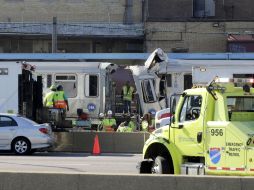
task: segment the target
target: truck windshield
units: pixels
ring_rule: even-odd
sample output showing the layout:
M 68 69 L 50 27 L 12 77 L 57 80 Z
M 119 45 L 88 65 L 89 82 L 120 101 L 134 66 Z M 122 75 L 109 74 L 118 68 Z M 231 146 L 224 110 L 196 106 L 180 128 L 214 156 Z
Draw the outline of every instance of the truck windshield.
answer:
M 227 97 L 227 106 L 228 110 L 229 120 L 234 121 L 254 121 L 254 97 L 247 96 L 249 97 Z M 250 113 L 245 113 L 248 112 Z

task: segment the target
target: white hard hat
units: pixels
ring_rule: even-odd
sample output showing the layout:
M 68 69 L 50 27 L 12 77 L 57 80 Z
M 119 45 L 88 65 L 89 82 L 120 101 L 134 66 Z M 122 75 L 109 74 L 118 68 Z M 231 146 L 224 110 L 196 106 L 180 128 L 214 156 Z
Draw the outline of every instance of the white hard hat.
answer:
M 110 110 L 108 110 L 107 115 L 112 115 L 114 113 Z
M 100 112 L 99 117 L 103 118 L 101 117 L 104 117 L 104 113 L 101 113 Z

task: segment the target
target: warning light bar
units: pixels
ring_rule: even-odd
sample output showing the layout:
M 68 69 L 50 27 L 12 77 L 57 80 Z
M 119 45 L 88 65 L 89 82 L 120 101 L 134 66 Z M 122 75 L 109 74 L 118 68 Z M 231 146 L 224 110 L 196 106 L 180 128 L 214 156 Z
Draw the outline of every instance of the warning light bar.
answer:
M 227 89 L 225 87 L 215 86 L 208 86 L 208 89 L 211 90 L 216 90 L 225 91 Z
M 236 83 L 254 83 L 254 79 L 252 78 L 235 78 L 234 81 Z
M 237 83 L 254 83 L 254 79 L 252 78 L 236 78 L 232 79 L 228 78 L 217 78 L 216 77 L 215 82 L 220 83 L 226 83 L 230 82 Z
M 218 78 L 218 76 L 215 80 L 215 82 L 219 83 L 223 83 L 234 82 L 232 79 L 226 78 Z

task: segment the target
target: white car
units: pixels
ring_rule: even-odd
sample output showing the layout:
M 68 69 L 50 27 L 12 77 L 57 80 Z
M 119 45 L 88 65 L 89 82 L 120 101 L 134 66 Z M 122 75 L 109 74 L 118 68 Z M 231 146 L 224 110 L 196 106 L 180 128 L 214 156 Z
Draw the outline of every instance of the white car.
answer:
M 54 140 L 51 128 L 48 124 L 38 124 L 31 120 L 16 114 L 12 114 L 0 113 L 0 150 L 10 150 L 19 155 L 24 155 L 33 153 L 34 151 L 46 149 L 52 147 L 54 143 Z

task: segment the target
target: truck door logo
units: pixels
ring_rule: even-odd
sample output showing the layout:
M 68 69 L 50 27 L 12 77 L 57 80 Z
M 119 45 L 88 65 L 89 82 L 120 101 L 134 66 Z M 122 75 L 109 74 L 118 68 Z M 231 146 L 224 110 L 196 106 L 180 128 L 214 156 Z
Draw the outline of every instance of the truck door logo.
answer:
M 210 148 L 209 155 L 212 163 L 217 164 L 220 160 L 221 157 L 220 148 Z

